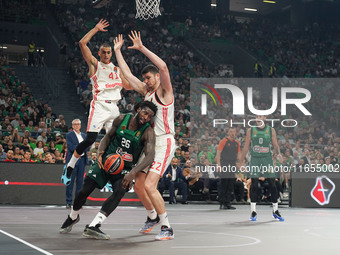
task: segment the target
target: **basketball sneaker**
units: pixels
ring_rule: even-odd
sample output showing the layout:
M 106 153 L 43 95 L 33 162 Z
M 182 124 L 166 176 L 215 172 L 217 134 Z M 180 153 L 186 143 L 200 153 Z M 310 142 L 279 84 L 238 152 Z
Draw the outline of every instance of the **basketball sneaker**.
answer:
M 160 220 L 159 216 L 157 214 L 157 217 L 153 220 L 152 220 L 148 217 L 147 216 L 147 220 L 144 225 L 139 231 L 141 233 L 147 233 L 151 231 L 153 227 L 159 224 Z
M 69 215 L 68 216 L 68 217 L 63 224 L 59 231 L 59 233 L 64 234 L 71 232 L 73 225 L 75 225 L 78 221 L 79 223 L 80 218 L 79 214 L 75 220 L 72 220 Z
M 278 210 L 277 209 L 274 213 L 273 211 L 273 218 L 279 220 L 280 221 L 284 221 L 284 219 L 280 214 Z
M 254 210 L 251 214 L 250 221 L 256 221 L 257 219 L 257 214 Z
M 90 238 L 101 240 L 109 240 L 110 238 L 110 236 L 101 231 L 99 228 L 102 225 L 98 224 L 94 227 L 90 227 L 87 224 L 82 235 L 85 237 Z
M 63 173 L 61 177 L 61 181 L 64 185 L 68 186 L 71 182 L 71 177 L 73 169 L 73 168 L 69 166 L 68 168 L 66 163 L 63 169 Z
M 155 238 L 155 240 L 159 240 L 161 241 L 166 240 L 170 240 L 174 238 L 173 229 L 170 227 L 168 227 L 164 225 L 164 226 L 161 227 L 161 231 Z

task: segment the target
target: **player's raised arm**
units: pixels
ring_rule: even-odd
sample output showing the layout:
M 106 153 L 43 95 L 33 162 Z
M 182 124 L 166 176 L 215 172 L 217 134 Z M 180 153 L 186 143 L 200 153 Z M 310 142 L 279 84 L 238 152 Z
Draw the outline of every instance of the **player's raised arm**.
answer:
M 132 41 L 133 42 L 133 46 L 127 47 L 130 49 L 134 49 L 138 50 L 151 60 L 155 66 L 156 65 L 158 67 L 160 74 L 160 78 L 161 86 L 165 93 L 169 93 L 173 94 L 173 91 L 171 83 L 169 71 L 165 62 L 159 57 L 144 46 L 141 40 L 141 36 L 139 31 L 138 33 L 135 31 L 131 31 L 131 35 L 129 35 L 129 37 Z
M 146 92 L 145 84 L 132 74 L 130 69 L 125 60 L 121 52 L 121 48 L 124 42 L 123 37 L 120 33 L 114 40 L 114 50 L 118 64 L 123 75 L 123 76 L 127 81 L 132 88 L 143 95 L 145 95 L 147 91 Z
M 79 41 L 79 45 L 83 56 L 85 61 L 86 61 L 90 69 L 89 72 L 91 75 L 92 68 L 96 68 L 97 60 L 92 54 L 90 50 L 87 45 L 88 43 L 95 34 L 99 31 L 105 32 L 108 30 L 104 29 L 109 26 L 109 23 L 105 20 L 101 19 L 96 25 L 96 26 L 92 29 Z

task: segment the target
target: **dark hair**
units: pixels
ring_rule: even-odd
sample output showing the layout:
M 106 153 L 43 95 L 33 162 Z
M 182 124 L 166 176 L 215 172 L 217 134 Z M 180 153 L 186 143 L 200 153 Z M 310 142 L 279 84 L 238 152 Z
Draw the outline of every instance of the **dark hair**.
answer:
M 156 105 L 153 103 L 149 101 L 143 101 L 138 103 L 134 106 L 134 110 L 137 111 L 138 108 L 141 108 L 142 109 L 146 107 L 150 108 L 154 113 L 155 116 L 157 112 L 157 110 L 158 110 Z
M 104 47 L 107 48 L 112 48 L 110 44 L 108 43 L 105 43 L 101 44 L 100 48 Z
M 150 65 L 145 66 L 142 70 L 141 73 L 142 75 L 145 74 L 149 72 L 153 74 L 155 74 L 159 73 L 159 69 L 155 66 L 150 64 Z

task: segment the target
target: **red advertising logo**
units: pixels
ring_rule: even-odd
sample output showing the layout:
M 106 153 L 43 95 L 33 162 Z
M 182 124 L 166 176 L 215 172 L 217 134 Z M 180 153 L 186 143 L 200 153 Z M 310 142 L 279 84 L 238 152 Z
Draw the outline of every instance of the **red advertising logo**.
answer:
M 330 198 L 335 189 L 335 185 L 327 176 L 323 175 L 316 178 L 316 183 L 314 187 L 311 191 L 311 196 L 318 204 L 322 206 L 330 203 Z

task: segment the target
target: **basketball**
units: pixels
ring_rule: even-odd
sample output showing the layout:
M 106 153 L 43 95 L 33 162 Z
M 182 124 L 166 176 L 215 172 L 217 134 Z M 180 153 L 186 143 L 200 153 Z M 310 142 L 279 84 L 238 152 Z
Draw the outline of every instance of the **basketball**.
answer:
M 110 174 L 115 175 L 119 174 L 123 169 L 124 167 L 124 162 L 121 156 L 117 154 L 109 154 L 105 159 L 104 166 L 104 170 Z

